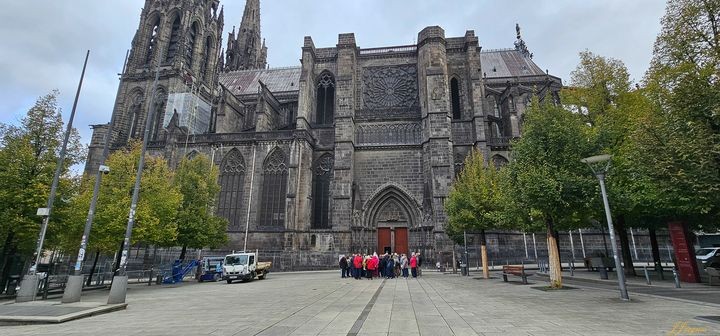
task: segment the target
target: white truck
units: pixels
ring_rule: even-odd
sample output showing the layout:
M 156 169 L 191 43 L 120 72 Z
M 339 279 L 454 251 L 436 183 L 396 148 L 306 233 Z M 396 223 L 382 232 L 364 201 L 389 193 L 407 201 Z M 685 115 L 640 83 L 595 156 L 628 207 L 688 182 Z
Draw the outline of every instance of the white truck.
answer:
M 271 268 L 272 262 L 259 262 L 257 256 L 257 252 L 243 253 L 233 253 L 226 256 L 223 265 L 222 279 L 226 281 L 229 285 L 234 280 L 250 281 L 256 278 L 263 280 Z

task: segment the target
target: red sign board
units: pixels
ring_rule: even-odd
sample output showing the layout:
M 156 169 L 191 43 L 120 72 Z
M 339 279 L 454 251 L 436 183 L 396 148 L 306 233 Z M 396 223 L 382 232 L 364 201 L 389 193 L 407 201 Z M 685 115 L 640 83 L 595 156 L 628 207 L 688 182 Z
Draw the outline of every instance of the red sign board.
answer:
M 673 222 L 668 224 L 669 234 L 672 241 L 675 254 L 675 263 L 679 274 L 678 275 L 681 281 L 696 283 L 700 281 L 697 265 L 692 243 L 690 240 L 687 227 L 683 222 Z

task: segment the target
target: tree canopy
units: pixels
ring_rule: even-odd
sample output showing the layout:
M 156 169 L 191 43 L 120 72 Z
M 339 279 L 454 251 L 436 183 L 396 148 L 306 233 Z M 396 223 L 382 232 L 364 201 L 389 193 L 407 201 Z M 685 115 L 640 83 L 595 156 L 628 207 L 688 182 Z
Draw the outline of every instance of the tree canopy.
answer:
M 0 244 L 12 246 L 11 250 L 15 248 L 21 253 L 28 254 L 33 251 L 42 219 L 36 215 L 37 209 L 46 206 L 64 135 L 64 124 L 61 111 L 57 104 L 58 91 L 53 91 L 37 100 L 18 126 L 4 124 L 0 129 L 0 183 L 3 187 L 0 191 Z M 62 173 L 50 225 L 59 223 L 57 214 L 62 214 L 66 201 L 72 195 L 75 184 L 68 172 L 70 167 L 84 156 L 84 147 L 80 144 L 78 132 L 74 128 L 70 136 L 62 169 Z M 51 243 L 53 230 L 49 230 L 47 240 Z
M 215 216 L 214 209 L 220 189 L 218 182 L 219 171 L 216 166 L 211 166 L 210 160 L 204 155 L 198 155 L 191 159 L 186 158 L 182 160 L 176 172 L 173 184 L 183 196 L 183 200 L 177 214 L 178 232 L 176 244 L 183 247 L 183 253 L 186 247 L 195 248 L 201 248 L 205 247 L 216 248 L 223 245 L 227 242 L 227 219 Z
M 93 227 L 89 240 L 89 248 L 109 253 L 115 251 L 123 239 L 128 217 L 138 161 L 140 154 L 140 144 L 135 142 L 125 149 L 113 152 L 105 162 L 110 168 L 110 173 L 103 177 L 100 189 Z M 177 235 L 177 210 L 182 203 L 182 194 L 172 181 L 174 175 L 163 158 L 147 156 L 143 170 L 132 240 L 133 244 L 140 242 L 161 246 L 173 246 Z M 79 244 L 88 210 L 92 191 L 92 179 L 86 179 L 83 184 L 82 191 L 72 202 L 74 211 L 69 222 L 68 234 L 75 239 L 75 244 Z M 73 239 L 69 238 L 70 248 L 72 246 Z

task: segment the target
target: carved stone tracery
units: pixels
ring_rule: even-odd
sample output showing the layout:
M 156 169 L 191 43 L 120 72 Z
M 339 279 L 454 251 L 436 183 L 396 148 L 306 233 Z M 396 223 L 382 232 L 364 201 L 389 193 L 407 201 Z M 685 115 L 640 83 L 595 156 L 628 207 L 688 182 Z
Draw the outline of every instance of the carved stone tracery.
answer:
M 221 174 L 245 174 L 245 165 L 244 160 L 242 156 L 238 150 L 231 150 L 225 158 L 222 164 L 221 169 Z
M 314 173 L 315 175 L 320 176 L 330 173 L 332 170 L 334 162 L 334 159 L 332 155 L 325 155 L 316 161 L 314 169 Z
M 266 160 L 264 170 L 264 174 L 287 174 L 287 165 L 285 162 L 285 157 L 283 153 L 279 149 L 275 149 Z
M 363 76 L 363 100 L 365 109 L 404 108 L 410 108 L 417 107 L 419 101 L 418 97 L 417 70 L 414 65 L 399 65 L 401 66 L 379 67 L 369 67 L 364 69 Z

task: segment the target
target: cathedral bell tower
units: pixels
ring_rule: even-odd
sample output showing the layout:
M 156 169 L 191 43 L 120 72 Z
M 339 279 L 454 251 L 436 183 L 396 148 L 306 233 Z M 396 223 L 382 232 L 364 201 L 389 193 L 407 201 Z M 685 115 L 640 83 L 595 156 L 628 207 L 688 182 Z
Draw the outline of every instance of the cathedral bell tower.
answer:
M 260 9 L 259 0 L 247 0 L 241 24 L 237 32 L 233 29 L 229 34 L 228 38 L 225 68 L 226 72 L 239 70 L 254 69 L 264 69 L 267 64 L 267 50 L 264 39 L 261 42 Z
M 210 108 L 217 85 L 222 33 L 224 22 L 223 13 L 218 0 L 146 0 L 141 13 L 139 25 L 133 40 L 125 71 L 121 76 L 120 86 L 113 112 L 113 123 L 110 148 L 118 148 L 126 145 L 130 140 L 143 138 L 148 114 L 152 115 L 150 140 L 162 140 L 163 131 L 173 114 L 178 113 L 181 126 L 191 126 L 190 133 L 206 133 L 210 130 L 204 119 L 210 120 Z M 94 125 L 85 172 L 92 172 L 96 169 L 102 150 L 104 137 L 109 129 L 108 125 Z M 153 90 L 153 83 L 159 66 L 159 79 L 157 87 Z

